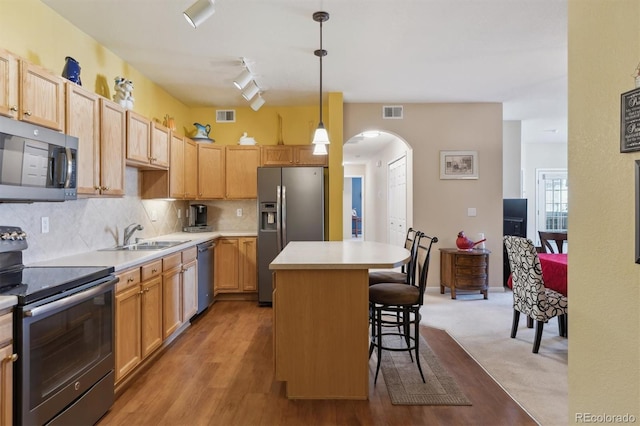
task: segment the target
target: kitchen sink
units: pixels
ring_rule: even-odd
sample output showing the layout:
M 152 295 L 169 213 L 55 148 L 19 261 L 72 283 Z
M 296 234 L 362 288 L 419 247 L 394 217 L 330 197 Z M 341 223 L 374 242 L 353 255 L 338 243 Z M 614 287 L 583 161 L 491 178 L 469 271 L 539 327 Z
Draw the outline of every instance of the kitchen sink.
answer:
M 124 246 L 117 246 L 100 250 L 101 251 L 140 251 L 161 250 L 185 243 L 191 240 L 175 241 L 164 241 L 158 240 L 156 241 L 145 241 L 137 243 Z

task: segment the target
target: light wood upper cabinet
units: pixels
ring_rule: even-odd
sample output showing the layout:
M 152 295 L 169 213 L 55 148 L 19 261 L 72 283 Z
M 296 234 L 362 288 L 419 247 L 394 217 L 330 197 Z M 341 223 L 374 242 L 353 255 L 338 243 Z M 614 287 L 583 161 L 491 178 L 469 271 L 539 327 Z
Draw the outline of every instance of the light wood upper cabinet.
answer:
M 260 158 L 261 152 L 259 146 L 226 146 L 225 159 L 225 167 L 226 199 L 248 199 L 257 198 L 257 169 L 260 164 Z
M 149 165 L 150 153 L 151 122 L 148 118 L 127 109 L 126 114 L 127 121 L 126 154 L 127 164 L 134 166 L 144 166 Z
M 127 164 L 136 167 L 144 169 L 168 169 L 169 161 L 170 130 L 158 123 L 155 123 L 140 114 L 127 109 L 127 141 L 126 156 Z
M 168 169 L 169 165 L 169 155 L 171 136 L 170 130 L 158 123 L 152 123 L 150 146 L 150 166 L 158 168 Z
M 124 143 L 125 115 L 124 111 L 119 105 L 115 104 L 104 106 L 102 101 L 109 102 L 73 83 L 68 82 L 66 92 L 66 133 L 79 138 L 78 162 L 77 167 L 78 173 L 78 194 L 89 196 L 124 196 Z
M 196 143 L 188 138 L 175 135 L 171 135 L 171 143 L 170 182 L 170 197 L 178 199 L 195 199 L 197 195 L 197 147 Z
M 328 166 L 328 155 L 313 155 L 313 145 L 308 145 L 270 145 L 262 146 L 262 151 L 261 162 L 263 166 Z
M 21 59 L 20 64 L 20 94 L 18 119 L 53 129 L 59 131 L 63 131 L 65 123 L 65 101 L 64 96 L 66 80 L 41 67 L 35 65 Z
M 125 172 L 126 118 L 126 112 L 119 104 L 100 97 L 100 194 L 104 196 L 123 196 L 125 192 L 124 188 Z
M 66 89 L 66 133 L 78 138 L 77 186 L 78 194 L 85 194 L 92 195 L 99 194 L 101 185 L 100 176 L 100 111 L 98 95 L 92 93 L 73 83 L 69 82 Z
M 197 148 L 198 152 L 198 199 L 223 199 L 225 195 L 225 150 L 223 146 L 213 144 L 199 143 Z
M 288 166 L 294 164 L 293 150 L 293 146 L 283 145 L 272 145 L 268 146 L 262 146 L 262 155 L 261 162 L 263 166 Z
M 198 185 L 198 158 L 197 143 L 188 138 L 184 138 L 184 185 L 185 199 L 193 199 L 197 197 Z
M 19 84 L 19 58 L 6 50 L 0 49 L 0 115 L 2 115 L 14 118 L 18 118 Z

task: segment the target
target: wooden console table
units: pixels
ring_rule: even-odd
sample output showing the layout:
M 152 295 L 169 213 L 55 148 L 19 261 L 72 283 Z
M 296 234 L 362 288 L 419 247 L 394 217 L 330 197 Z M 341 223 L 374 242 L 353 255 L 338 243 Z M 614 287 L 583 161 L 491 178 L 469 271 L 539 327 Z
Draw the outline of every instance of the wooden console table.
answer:
M 483 249 L 475 249 L 467 251 L 454 248 L 440 248 L 440 291 L 443 295 L 446 287 L 451 288 L 451 298 L 456 300 L 456 290 L 462 290 L 479 291 L 487 300 L 489 261 L 489 257 L 490 251 Z
M 286 382 L 287 397 L 293 399 L 368 399 L 369 392 L 368 279 L 368 270 L 372 268 L 393 268 L 408 263 L 411 253 L 402 247 L 373 242 L 337 241 L 295 241 L 289 243 L 270 265 L 270 269 L 274 272 L 273 293 L 275 380 Z

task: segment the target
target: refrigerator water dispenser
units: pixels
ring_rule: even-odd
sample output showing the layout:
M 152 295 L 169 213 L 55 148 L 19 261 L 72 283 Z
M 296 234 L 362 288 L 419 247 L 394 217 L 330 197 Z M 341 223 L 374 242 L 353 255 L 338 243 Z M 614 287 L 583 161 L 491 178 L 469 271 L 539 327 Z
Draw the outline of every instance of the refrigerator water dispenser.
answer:
M 277 228 L 276 218 L 277 212 L 277 208 L 276 203 L 260 203 L 260 230 L 267 231 L 271 230 L 275 231 Z

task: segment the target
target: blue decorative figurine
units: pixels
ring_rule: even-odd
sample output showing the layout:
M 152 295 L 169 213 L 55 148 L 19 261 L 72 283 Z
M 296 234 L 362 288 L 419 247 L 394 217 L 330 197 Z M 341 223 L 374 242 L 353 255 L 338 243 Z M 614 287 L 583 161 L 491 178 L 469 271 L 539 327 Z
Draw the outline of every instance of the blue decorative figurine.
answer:
M 65 65 L 62 72 L 62 76 L 67 79 L 81 86 L 82 86 L 80 75 L 81 68 L 78 62 L 73 58 L 68 56 L 64 59 L 66 60 Z

